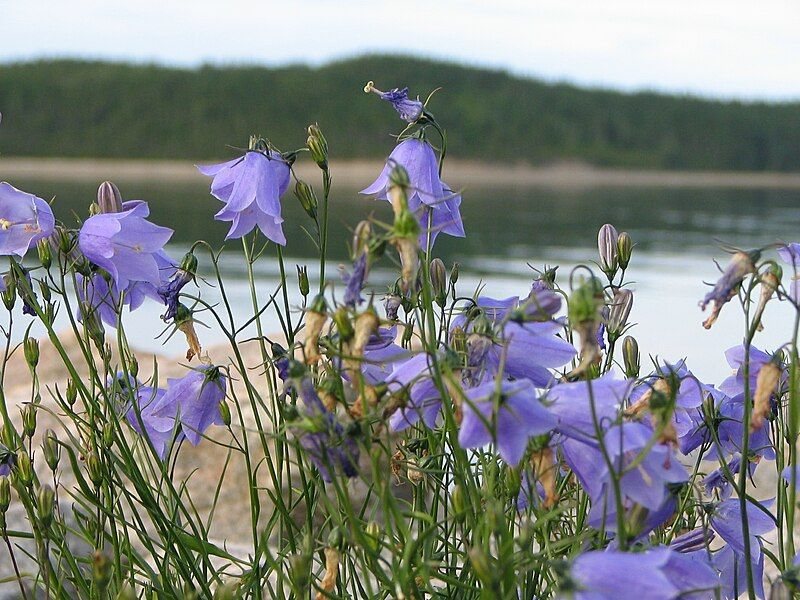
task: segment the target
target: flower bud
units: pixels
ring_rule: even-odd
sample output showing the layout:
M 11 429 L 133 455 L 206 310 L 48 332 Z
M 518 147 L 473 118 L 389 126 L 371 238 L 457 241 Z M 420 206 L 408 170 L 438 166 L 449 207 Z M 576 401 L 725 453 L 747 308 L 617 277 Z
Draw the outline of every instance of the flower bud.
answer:
M 10 482 L 7 477 L 0 477 L 0 515 L 4 515 L 7 511 L 10 505 L 11 497 Z
M 622 347 L 623 351 L 623 359 L 625 370 L 625 375 L 630 378 L 638 378 L 640 371 L 640 355 L 637 341 L 631 336 L 626 336 L 623 341 Z
M 600 229 L 598 235 L 598 247 L 600 259 L 600 267 L 607 276 L 611 277 L 617 270 L 619 264 L 618 259 L 618 246 L 617 248 L 619 234 L 613 225 L 609 224 L 605 224 Z
M 52 263 L 52 250 L 49 241 L 46 239 L 41 239 L 37 244 L 37 249 L 39 257 L 40 262 L 45 269 L 49 269 Z
M 410 179 L 407 171 L 401 164 L 396 164 L 389 174 L 390 185 L 404 189 L 404 190 L 410 187 Z
M 345 537 L 343 533 L 342 528 L 338 526 L 334 526 L 330 532 L 328 538 L 327 546 L 341 550 L 345 544 Z
M 598 317 L 600 308 L 602 304 L 602 286 L 597 278 L 591 277 L 590 279 L 582 281 L 578 288 L 574 290 L 568 301 L 568 309 L 569 319 L 572 324 L 577 324 L 591 322 L 595 322 Z
M 227 402 L 221 401 L 219 407 L 221 419 L 223 423 L 226 427 L 230 427 L 232 421 L 230 408 Z
M 29 367 L 34 370 L 38 364 L 40 353 L 38 339 L 31 337 L 26 337 L 23 344 L 24 346 L 24 356 Z
M 462 520 L 465 516 L 465 510 L 463 489 L 459 483 L 452 490 L 450 500 L 454 520 Z
M 113 445 L 115 436 L 114 431 L 113 425 L 111 423 L 107 423 L 103 428 L 102 433 L 102 441 L 104 449 L 110 449 Z
M 196 275 L 198 266 L 198 260 L 193 252 L 187 252 L 183 257 L 179 266 L 180 270 L 192 276 Z
M 336 310 L 333 316 L 333 320 L 336 325 L 339 335 L 344 342 L 346 342 L 353 338 L 355 331 L 349 315 L 346 308 L 342 306 Z
M 87 472 L 91 481 L 95 486 L 99 486 L 103 479 L 103 466 L 97 454 L 92 451 L 86 458 Z
M 2 299 L 6 309 L 10 311 L 13 310 L 16 300 L 16 284 L 13 277 L 7 276 L 6 275 L 5 280 L 6 289 L 2 293 Z
M 623 231 L 619 235 L 617 239 L 617 257 L 620 268 L 627 269 L 632 255 L 633 244 L 632 239 L 628 233 Z
M 404 327 L 402 338 L 402 343 L 404 347 L 408 346 L 411 342 L 414 332 L 414 326 L 413 321 Z
M 97 204 L 101 213 L 115 213 L 122 212 L 122 196 L 117 186 L 113 183 L 109 181 L 105 181 L 99 186 L 97 194 Z
M 37 411 L 37 406 L 33 403 L 29 403 L 24 405 L 21 410 L 22 418 L 22 425 L 23 435 L 32 439 L 36 429 Z
M 18 482 L 24 487 L 29 487 L 33 482 L 33 469 L 30 457 L 23 449 L 17 453 L 12 472 L 16 477 Z
M 633 300 L 633 293 L 627 289 L 618 289 L 615 293 L 611 307 L 608 322 L 608 329 L 609 337 L 615 341 L 625 328 L 632 308 Z
M 105 337 L 105 330 L 97 312 L 90 302 L 82 302 L 80 306 L 83 325 L 92 341 L 98 349 L 102 349 Z
M 41 296 L 45 302 L 50 302 L 52 295 L 50 287 L 44 279 L 40 279 L 38 282 Z
M 310 292 L 310 285 L 308 276 L 307 267 L 303 266 L 296 265 L 297 272 L 298 276 L 298 282 L 299 290 L 301 294 L 304 298 L 307 297 Z
M 470 563 L 476 575 L 483 585 L 488 589 L 492 589 L 495 575 L 491 566 L 488 558 L 482 548 L 475 546 L 469 550 L 468 555 Z
M 377 522 L 372 521 L 366 526 L 365 532 L 368 537 L 367 542 L 372 552 L 376 552 L 379 547 L 379 542 L 381 535 L 381 529 Z
M 66 399 L 67 403 L 71 408 L 75 404 L 77 397 L 77 386 L 74 380 L 70 379 L 67 381 L 66 392 Z
M 47 429 L 45 433 L 42 445 L 43 453 L 47 464 L 51 471 L 56 471 L 57 468 L 60 461 L 61 448 L 56 433 L 51 429 Z
M 37 497 L 38 513 L 39 521 L 43 528 L 47 529 L 51 524 L 53 519 L 55 503 L 55 494 L 53 490 L 49 485 L 45 484 L 40 487 Z
M 312 219 L 316 219 L 318 203 L 318 201 L 313 188 L 303 181 L 298 180 L 296 183 L 294 192 L 306 214 Z
M 440 307 L 444 307 L 446 301 L 448 290 L 446 269 L 443 261 L 439 258 L 435 258 L 431 261 L 430 268 L 430 278 L 436 302 Z
M 307 149 L 308 148 L 312 159 L 321 169 L 327 171 L 328 165 L 328 147 L 327 142 L 318 124 L 313 124 L 308 127 Z
M 352 243 L 352 257 L 354 260 L 369 249 L 369 243 L 372 236 L 372 224 L 367 220 L 363 220 L 359 222 L 354 231 Z

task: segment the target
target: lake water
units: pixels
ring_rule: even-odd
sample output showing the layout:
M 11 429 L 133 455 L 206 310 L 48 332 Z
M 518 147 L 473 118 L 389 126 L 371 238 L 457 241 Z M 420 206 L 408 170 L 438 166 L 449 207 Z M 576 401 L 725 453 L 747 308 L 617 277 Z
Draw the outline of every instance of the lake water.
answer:
M 713 260 L 727 261 L 721 242 L 746 249 L 779 241 L 800 241 L 800 190 L 763 190 L 660 188 L 605 188 L 581 190 L 506 186 L 495 190 L 469 189 L 463 192 L 462 212 L 467 232 L 467 239 L 440 237 L 435 251 L 448 265 L 454 261 L 461 263 L 460 293 L 469 296 L 483 283 L 487 294 L 498 297 L 526 294 L 532 277 L 531 266 L 563 265 L 559 272 L 562 285 L 574 265 L 596 260 L 596 233 L 606 221 L 631 234 L 636 244 L 629 280 L 634 281 L 635 298 L 632 321 L 638 323 L 631 333 L 638 338 L 643 355 L 657 355 L 673 361 L 684 356 L 697 375 L 716 382 L 728 372 L 722 351 L 742 340 L 744 326 L 735 306 L 728 306 L 711 332 L 700 327 L 704 316 L 696 305 L 718 273 Z M 175 229 L 172 252 L 177 258 L 196 238 L 220 245 L 228 228 L 212 218 L 220 203 L 208 195 L 207 181 L 199 175 L 196 183 L 153 182 L 127 183 L 120 186 L 126 199 L 141 198 L 150 202 L 153 221 Z M 358 196 L 355 190 L 335 188 L 331 199 L 330 268 L 346 258 L 346 244 L 352 226 L 370 214 L 387 221 L 391 215 L 387 204 Z M 59 220 L 74 223 L 76 216 L 84 217 L 95 196 L 97 183 L 17 179 L 10 183 L 47 199 L 55 196 L 54 209 Z M 165 345 L 154 339 L 164 326 L 158 317 L 164 308 L 150 302 L 126 318 L 127 328 L 135 347 L 178 355 L 186 348 L 178 335 Z M 310 274 L 315 273 L 314 247 L 300 227 L 311 225 L 294 197 L 289 193 L 284 199 L 285 231 L 289 242 L 284 253 L 294 282 L 294 264 L 308 264 Z M 243 316 L 250 306 L 240 242 L 229 242 L 223 267 L 230 280 L 229 294 Z M 765 318 L 766 328 L 756 343 L 762 348 L 775 348 L 790 339 L 791 315 L 787 307 L 772 306 Z M 273 253 L 259 262 L 258 283 L 263 299 L 276 288 L 278 271 Z M 370 280 L 377 291 L 383 292 L 389 272 L 375 269 Z M 222 340 L 219 331 L 200 329 L 200 337 L 206 346 Z M 204 286 L 202 293 L 214 299 L 215 291 Z M 267 326 L 276 332 L 278 323 L 268 320 Z M 297 303 L 296 286 L 292 286 L 293 302 Z

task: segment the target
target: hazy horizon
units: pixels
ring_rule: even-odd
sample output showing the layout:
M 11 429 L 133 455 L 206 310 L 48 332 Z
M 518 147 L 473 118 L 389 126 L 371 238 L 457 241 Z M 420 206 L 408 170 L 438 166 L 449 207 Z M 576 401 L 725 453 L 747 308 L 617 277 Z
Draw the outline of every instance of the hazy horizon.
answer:
M 769 0 L 755 5 L 741 1 L 706 0 L 700 3 L 656 1 L 644 4 L 628 0 L 617 0 L 599 5 L 587 0 L 501 1 L 488 6 L 476 1 L 445 0 L 434 5 L 417 0 L 406 0 L 401 11 L 391 2 L 308 0 L 297 6 L 271 1 L 256 4 L 237 0 L 224 4 L 203 0 L 190 4 L 142 0 L 134 6 L 90 0 L 63 3 L 53 0 L 25 3 L 0 0 L 0 63 L 63 58 L 162 64 L 166 66 L 195 67 L 204 64 L 277 66 L 306 63 L 313 66 L 364 54 L 404 54 L 508 71 L 514 75 L 581 86 L 626 91 L 645 91 L 723 99 L 778 101 L 800 100 L 800 79 L 786 76 L 794 71 L 800 45 L 800 4 Z

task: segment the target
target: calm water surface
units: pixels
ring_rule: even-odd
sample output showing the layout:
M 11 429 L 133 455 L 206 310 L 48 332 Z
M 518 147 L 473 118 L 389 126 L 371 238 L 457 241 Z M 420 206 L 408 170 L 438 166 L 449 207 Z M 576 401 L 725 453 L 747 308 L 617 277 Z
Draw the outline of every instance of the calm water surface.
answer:
M 630 233 L 637 244 L 629 273 L 636 293 L 632 318 L 638 325 L 632 332 L 638 339 L 643 353 L 674 360 L 685 356 L 697 375 L 716 381 L 729 371 L 721 352 L 742 340 L 743 324 L 732 305 L 709 333 L 700 326 L 703 316 L 696 304 L 707 290 L 703 282 L 716 279 L 715 259 L 726 261 L 720 242 L 746 248 L 778 241 L 800 241 L 800 190 L 613 188 L 570 190 L 510 186 L 496 190 L 465 189 L 462 212 L 468 236 L 465 240 L 440 236 L 435 252 L 448 264 L 457 260 L 462 266 L 459 288 L 463 295 L 469 295 L 483 282 L 489 295 L 500 297 L 527 293 L 533 267 L 559 264 L 562 285 L 573 265 L 596 260 L 596 231 L 606 221 Z M 211 217 L 221 204 L 208 195 L 207 182 L 201 176 L 196 183 L 148 182 L 122 184 L 124 198 L 149 200 L 154 222 L 175 228 L 172 251 L 177 258 L 196 238 L 220 245 L 228 228 Z M 391 215 L 387 204 L 358 196 L 354 190 L 335 189 L 331 202 L 331 270 L 345 257 L 350 228 L 370 214 L 387 221 Z M 16 179 L 12 184 L 45 198 L 55 197 L 54 208 L 58 219 L 68 222 L 84 216 L 96 193 L 97 182 L 83 183 Z M 290 193 L 284 199 L 285 232 L 289 241 L 285 253 L 293 281 L 295 264 L 308 264 L 310 274 L 315 273 L 314 246 L 300 227 L 312 225 Z M 164 308 L 150 302 L 127 318 L 128 333 L 136 347 L 178 354 L 185 348 L 178 336 L 165 344 L 154 338 L 163 328 L 158 316 Z M 229 294 L 243 317 L 250 304 L 239 242 L 228 243 L 224 268 L 230 280 Z M 789 339 L 792 317 L 784 307 L 773 307 L 766 315 L 766 328 L 756 345 L 773 349 Z M 263 298 L 275 289 L 279 269 L 272 253 L 259 262 L 258 285 Z M 382 291 L 391 273 L 376 269 L 371 278 L 376 290 Z M 221 341 L 220 333 L 211 328 L 199 332 L 205 345 Z M 216 290 L 203 287 L 204 297 L 217 298 Z M 277 321 L 268 321 L 268 328 L 277 331 Z

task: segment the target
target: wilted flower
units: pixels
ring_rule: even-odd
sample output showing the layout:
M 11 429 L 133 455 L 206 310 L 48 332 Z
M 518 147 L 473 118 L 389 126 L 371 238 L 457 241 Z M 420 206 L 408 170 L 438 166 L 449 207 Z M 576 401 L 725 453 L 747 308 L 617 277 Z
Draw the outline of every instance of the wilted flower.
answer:
M 352 273 L 349 273 L 344 266 L 340 266 L 340 271 L 343 282 L 345 285 L 344 303 L 348 306 L 354 308 L 363 303 L 364 299 L 360 294 L 364 286 L 366 277 L 368 253 L 363 251 L 358 258 L 353 263 L 353 268 Z
M 542 405 L 537 397 L 535 389 L 530 381 L 502 382 L 497 399 L 498 385 L 493 381 L 465 391 L 467 400 L 463 402 L 463 417 L 459 433 L 459 444 L 464 448 L 477 448 L 493 442 L 497 445 L 499 455 L 508 465 L 516 466 L 523 457 L 530 437 L 548 432 L 554 428 L 556 420 Z
M 731 460 L 726 465 L 726 469 L 720 467 L 713 471 L 703 478 L 702 483 L 706 493 L 710 495 L 716 492 L 720 500 L 725 500 L 729 498 L 736 482 L 729 480 L 726 470 L 731 476 L 736 476 L 740 471 L 742 464 L 742 458 L 740 454 L 735 454 Z M 757 462 L 747 461 L 748 476 L 752 475 L 757 465 Z
M 215 165 L 198 166 L 198 170 L 205 175 L 212 177 L 211 194 L 226 204 L 215 216 L 216 220 L 233 223 L 225 239 L 240 238 L 249 233 L 257 226 L 268 239 L 280 245 L 285 245 L 286 241 L 282 228 L 282 222 L 280 198 L 288 187 L 290 179 L 290 168 L 278 152 L 272 151 L 249 150 L 243 157 Z
M 154 286 L 159 286 L 162 280 L 161 263 L 163 248 L 172 236 L 173 230 L 158 226 L 148 221 L 149 209 L 147 203 L 140 201 L 128 201 L 123 204 L 123 212 L 99 214 L 88 218 L 81 227 L 78 238 L 79 247 L 87 259 L 110 274 L 118 290 L 126 290 L 131 283 L 140 282 L 148 283 Z
M 162 317 L 167 322 L 171 321 L 175 318 L 178 308 L 180 292 L 184 286 L 195 279 L 198 261 L 194 254 L 190 252 L 183 257 L 180 265 L 166 282 L 161 284 L 157 290 L 158 295 L 163 301 L 168 309 Z
M 409 123 L 417 122 L 424 113 L 424 106 L 422 102 L 418 100 L 411 100 L 408 96 L 408 88 L 399 89 L 395 88 L 387 92 L 383 92 L 375 88 L 372 81 L 369 81 L 364 88 L 365 93 L 375 93 L 383 100 L 390 102 L 403 120 Z
M 32 194 L 24 192 L 15 188 L 7 182 L 0 182 L 0 254 L 5 256 L 14 255 L 22 258 L 31 246 L 51 235 L 54 229 L 55 221 L 53 213 L 48 203 Z
M 193 445 L 199 444 L 205 431 L 212 425 L 224 425 L 220 412 L 220 404 L 225 398 L 227 382 L 219 367 L 211 365 L 203 365 L 187 373 L 184 377 L 177 379 L 168 379 L 168 389 L 154 404 L 151 414 L 156 417 L 172 418 L 181 423 L 181 430 L 189 442 Z
M 389 200 L 388 194 L 391 172 L 399 165 L 407 171 L 409 186 L 407 197 L 408 207 L 420 225 L 419 245 L 424 248 L 428 247 L 427 240 L 429 234 L 431 248 L 439 232 L 458 237 L 465 237 L 464 229 L 459 209 L 461 202 L 461 195 L 453 192 L 439 177 L 439 166 L 433 148 L 423 140 L 412 138 L 399 143 L 391 154 L 382 172 L 372 184 L 359 192 L 363 194 L 376 195 L 376 199 Z
M 721 276 L 712 289 L 699 304 L 703 311 L 709 303 L 713 302 L 712 313 L 702 325 L 708 330 L 717 319 L 722 307 L 734 297 L 737 290 L 746 276 L 756 271 L 755 263 L 760 257 L 760 251 L 755 250 L 748 252 L 739 251 L 735 253 Z

